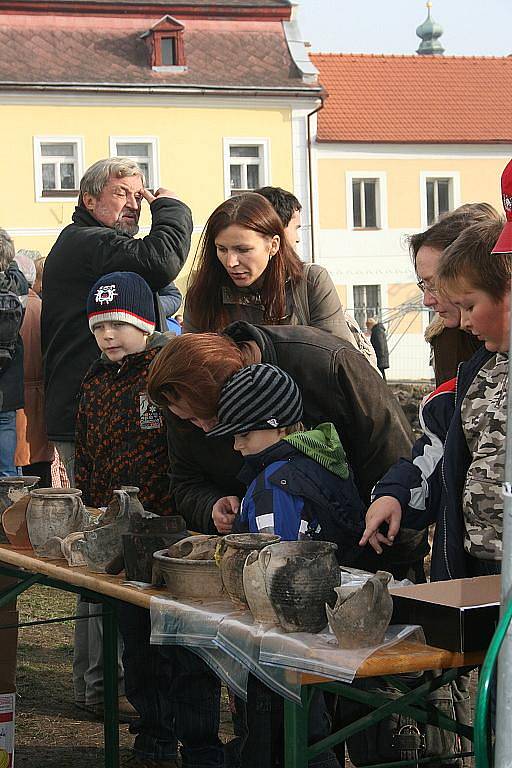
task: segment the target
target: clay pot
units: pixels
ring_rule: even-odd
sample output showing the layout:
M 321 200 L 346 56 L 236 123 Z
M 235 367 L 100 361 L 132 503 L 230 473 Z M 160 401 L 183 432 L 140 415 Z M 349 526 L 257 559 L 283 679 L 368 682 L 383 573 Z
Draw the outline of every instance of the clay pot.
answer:
M 2 515 L 2 525 L 8 540 L 11 545 L 18 549 L 31 550 L 32 546 L 29 538 L 26 519 L 26 510 L 31 497 L 27 494 L 21 498 L 5 510 Z
M 336 544 L 328 542 L 302 540 L 291 542 L 281 542 L 265 548 L 260 554 L 260 566 L 265 574 L 265 586 L 266 592 L 282 627 L 287 632 L 319 632 L 327 625 L 325 602 L 334 602 L 335 594 L 333 590 L 340 582 L 340 572 L 335 553 L 337 548 Z
M 222 583 L 232 602 L 238 607 L 247 608 L 248 604 L 244 590 L 243 577 L 244 564 L 249 553 L 255 550 L 260 550 L 269 545 L 280 541 L 280 536 L 267 533 L 244 533 L 242 534 L 229 534 L 220 540 L 216 556 L 219 561 Z
M 279 620 L 266 591 L 265 578 L 265 571 L 262 565 L 262 561 L 264 550 L 252 552 L 248 555 L 244 565 L 243 574 L 243 584 L 245 596 L 254 620 L 261 623 L 275 625 L 279 624 Z
M 393 602 L 387 586 L 392 577 L 390 573 L 379 571 L 368 579 L 364 585 L 344 585 L 336 587 L 337 601 L 333 608 L 326 604 L 327 615 L 330 627 L 335 635 L 341 648 L 351 649 L 378 646 L 383 642 L 386 630 L 390 622 L 393 610 Z
M 11 477 L 4 477 L 0 478 L 0 516 L 4 511 L 29 493 L 30 488 L 37 484 L 40 478 L 35 476 L 15 476 Z M 8 539 L 4 534 L 4 530 L 0 527 L 0 543 L 7 543 Z
M 179 515 L 161 516 L 143 517 L 139 515 L 130 515 L 129 530 L 130 533 L 154 535 L 168 535 L 181 534 L 185 533 L 186 537 L 190 536 L 186 531 L 186 523 L 183 517 Z M 170 541 L 168 546 L 175 542 Z M 180 539 L 185 537 L 180 535 Z
M 113 496 L 106 509 L 99 518 L 98 523 L 101 527 L 117 520 L 121 517 L 128 519 L 132 517 L 150 516 L 144 509 L 138 497 L 139 488 L 134 486 L 123 486 L 113 491 Z
M 224 599 L 226 595 L 223 587 L 219 569 L 215 560 L 215 552 L 219 537 L 215 536 L 200 535 L 186 538 L 166 550 L 155 552 L 153 556 L 153 584 L 159 584 L 165 582 L 167 592 L 173 597 L 179 599 L 196 599 L 215 600 Z
M 137 581 L 151 583 L 153 566 L 153 553 L 173 544 L 187 536 L 187 531 L 182 532 L 153 534 L 154 533 L 133 533 L 129 532 L 122 535 L 122 544 L 126 579 L 130 581 Z
M 199 535 L 195 536 L 190 536 L 184 539 L 170 547 L 167 553 L 168 557 L 173 558 L 195 560 L 215 560 L 215 554 L 220 537 L 216 535 Z
M 37 554 L 49 539 L 55 536 L 64 538 L 70 533 L 83 530 L 87 515 L 81 499 L 81 493 L 80 489 L 49 488 L 45 489 L 37 489 L 30 492 L 30 498 L 26 514 L 28 534 L 33 548 Z

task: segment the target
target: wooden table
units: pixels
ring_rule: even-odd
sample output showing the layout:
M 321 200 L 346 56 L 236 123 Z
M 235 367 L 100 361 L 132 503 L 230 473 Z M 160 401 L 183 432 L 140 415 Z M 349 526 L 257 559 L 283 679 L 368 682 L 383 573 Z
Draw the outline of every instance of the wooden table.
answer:
M 0 607 L 36 583 L 78 594 L 98 601 L 102 608 L 104 629 L 103 640 L 104 654 L 105 768 L 118 768 L 119 754 L 118 732 L 117 645 L 116 601 L 124 601 L 149 610 L 152 596 L 166 597 L 163 589 L 153 588 L 142 591 L 123 584 L 123 577 L 92 573 L 85 567 L 69 567 L 65 560 L 40 559 L 31 551 L 17 550 L 8 545 L 0 545 L 0 573 L 16 577 L 20 582 L 0 596 Z M 302 707 L 289 701 L 285 700 L 286 768 L 307 768 L 308 759 L 359 730 L 384 718 L 391 712 L 407 712 L 420 721 L 422 713 L 416 708 L 417 702 L 433 690 L 432 686 L 405 693 L 397 702 L 383 702 L 373 695 L 373 702 L 379 705 L 368 722 L 355 723 L 311 748 L 307 748 L 307 714 L 312 692 L 315 686 L 334 691 L 348 698 L 369 703 L 366 694 L 347 685 L 305 673 L 302 677 Z M 401 673 L 435 669 L 448 670 L 445 681 L 456 677 L 458 668 L 474 666 L 482 662 L 484 653 L 461 654 L 405 640 L 400 643 L 377 652 L 363 662 L 355 677 L 392 676 Z M 452 721 L 445 717 L 447 730 L 456 730 Z

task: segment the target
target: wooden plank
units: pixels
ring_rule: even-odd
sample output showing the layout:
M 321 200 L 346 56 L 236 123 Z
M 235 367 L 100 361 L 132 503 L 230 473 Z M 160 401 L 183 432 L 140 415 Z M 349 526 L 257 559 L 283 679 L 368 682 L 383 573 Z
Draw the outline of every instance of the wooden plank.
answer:
M 89 589 L 100 593 L 144 608 L 149 609 L 151 596 L 155 595 L 165 597 L 164 589 L 154 588 L 142 591 L 130 586 L 123 585 L 124 575 L 113 576 L 105 574 L 93 573 L 85 567 L 72 567 L 68 565 L 65 559 L 52 560 L 38 558 L 33 552 L 26 550 L 15 550 L 10 545 L 0 544 L 0 563 L 22 568 L 32 573 L 39 573 L 72 585 Z
M 85 567 L 70 567 L 65 560 L 52 560 L 39 558 L 32 552 L 24 550 L 16 550 L 9 545 L 0 545 L 0 563 L 6 564 L 25 569 L 32 573 L 41 573 L 57 580 L 94 591 L 149 610 L 151 597 L 156 596 L 165 598 L 166 594 L 162 588 L 151 588 L 143 591 L 123 584 L 123 575 L 114 576 L 93 573 Z M 357 673 L 357 677 L 367 677 L 435 669 L 469 666 L 480 663 L 484 657 L 484 652 L 462 654 L 425 645 L 420 643 L 404 640 L 398 644 L 379 650 L 363 662 Z M 302 677 L 303 684 L 322 682 L 332 682 L 332 680 L 305 673 Z

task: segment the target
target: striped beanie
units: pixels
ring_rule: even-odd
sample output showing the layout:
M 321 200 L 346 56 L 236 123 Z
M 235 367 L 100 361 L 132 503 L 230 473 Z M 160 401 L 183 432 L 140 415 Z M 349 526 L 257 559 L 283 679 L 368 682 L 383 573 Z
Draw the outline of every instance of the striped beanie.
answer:
M 137 274 L 132 272 L 113 272 L 103 276 L 94 284 L 89 293 L 87 303 L 87 313 L 90 330 L 93 331 L 95 325 L 106 321 L 127 323 L 134 326 L 147 333 L 152 333 L 155 329 L 155 314 L 153 294 L 145 280 Z
M 298 386 L 288 373 L 273 365 L 267 364 L 255 364 L 243 368 L 232 376 L 225 384 L 221 391 L 218 408 L 218 426 L 207 433 L 207 437 L 240 434 L 258 430 L 274 429 L 292 425 L 301 420 L 303 411 L 302 398 Z

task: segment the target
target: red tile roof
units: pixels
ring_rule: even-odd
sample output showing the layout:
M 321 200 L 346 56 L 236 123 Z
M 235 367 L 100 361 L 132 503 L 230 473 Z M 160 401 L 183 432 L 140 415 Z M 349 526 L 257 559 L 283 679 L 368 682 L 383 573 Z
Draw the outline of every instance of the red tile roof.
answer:
M 306 92 L 319 89 L 318 84 L 306 84 L 292 60 L 281 23 L 269 21 L 206 19 L 182 19 L 176 14 L 177 20 L 184 24 L 185 72 L 152 71 L 148 48 L 140 36 L 158 21 L 160 17 L 99 17 L 68 15 L 5 15 L 0 17 L 0 88 L 44 84 L 109 85 L 123 87 L 129 86 L 249 88 L 254 90 L 277 89 Z
M 318 113 L 318 141 L 325 142 L 460 143 L 502 143 L 512 141 L 512 101 L 507 84 L 512 81 L 512 57 L 470 57 L 312 54 L 311 59 L 320 72 L 319 79 L 328 94 L 324 109 Z

